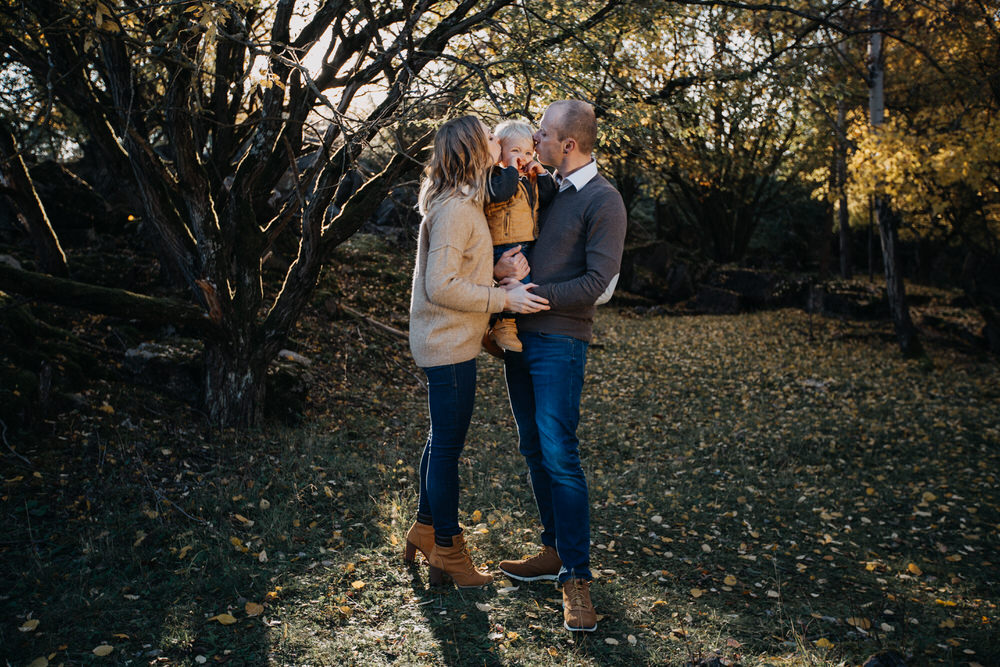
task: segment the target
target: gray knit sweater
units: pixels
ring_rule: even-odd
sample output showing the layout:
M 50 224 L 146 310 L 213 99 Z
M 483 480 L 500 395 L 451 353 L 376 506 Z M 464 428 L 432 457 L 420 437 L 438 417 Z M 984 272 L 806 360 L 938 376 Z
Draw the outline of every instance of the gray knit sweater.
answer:
M 608 180 L 598 174 L 579 191 L 572 186 L 558 193 L 548 207 L 541 212 L 539 235 L 528 257 L 533 282 L 539 284 L 534 293 L 549 299 L 551 310 L 517 317 L 519 331 L 567 335 L 590 343 L 596 302 L 619 271 L 626 230 L 626 211 L 620 194 Z

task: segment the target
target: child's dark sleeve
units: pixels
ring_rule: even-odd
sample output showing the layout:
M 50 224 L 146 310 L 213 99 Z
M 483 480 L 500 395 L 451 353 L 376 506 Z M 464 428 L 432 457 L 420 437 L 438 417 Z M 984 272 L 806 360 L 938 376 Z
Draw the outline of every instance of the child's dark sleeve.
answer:
M 555 181 L 551 174 L 538 175 L 537 183 L 539 202 L 539 209 L 544 208 L 548 206 L 554 198 L 558 191 Z
M 495 165 L 491 168 L 487 183 L 488 199 L 489 203 L 497 203 L 506 201 L 510 199 L 517 193 L 519 176 L 518 171 L 514 166 L 503 168 Z

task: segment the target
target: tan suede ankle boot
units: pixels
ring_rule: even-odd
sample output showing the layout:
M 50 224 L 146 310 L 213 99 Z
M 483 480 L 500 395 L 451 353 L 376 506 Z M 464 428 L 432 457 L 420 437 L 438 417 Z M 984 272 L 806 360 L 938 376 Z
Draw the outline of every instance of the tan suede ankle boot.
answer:
M 517 327 L 515 319 L 511 317 L 506 317 L 497 320 L 491 331 L 491 336 L 498 346 L 507 351 L 520 352 L 524 350 L 521 342 L 517 336 Z
M 425 559 L 429 559 L 429 555 L 434 545 L 434 530 L 433 526 L 415 522 L 407 532 L 403 556 L 404 563 L 413 563 L 415 559 L 415 554 L 418 549 L 424 555 Z
M 482 573 L 475 568 L 462 534 L 452 537 L 452 547 L 443 547 L 435 543 L 428 559 L 430 569 L 429 578 L 431 584 L 438 585 L 442 583 L 445 574 L 449 576 L 459 588 L 476 588 L 484 586 L 492 582 L 493 578 L 490 574 Z

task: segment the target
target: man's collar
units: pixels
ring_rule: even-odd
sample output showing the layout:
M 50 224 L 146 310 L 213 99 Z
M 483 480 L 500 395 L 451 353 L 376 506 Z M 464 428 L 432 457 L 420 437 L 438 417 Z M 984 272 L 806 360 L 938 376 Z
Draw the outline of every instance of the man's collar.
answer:
M 572 185 L 578 191 L 582 189 L 586 184 L 596 176 L 598 172 L 596 160 L 592 158 L 588 163 L 571 172 L 564 177 L 557 173 L 557 179 L 559 183 L 559 192 L 571 186 Z

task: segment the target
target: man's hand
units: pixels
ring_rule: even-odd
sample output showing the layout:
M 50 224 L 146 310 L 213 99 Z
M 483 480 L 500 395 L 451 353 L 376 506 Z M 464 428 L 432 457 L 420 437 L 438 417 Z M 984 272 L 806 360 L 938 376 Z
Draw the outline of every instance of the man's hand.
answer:
M 530 273 L 530 269 L 529 265 L 521 250 L 521 246 L 519 245 L 504 252 L 496 263 L 494 269 L 494 278 L 500 282 L 505 278 L 512 278 L 519 281 Z

